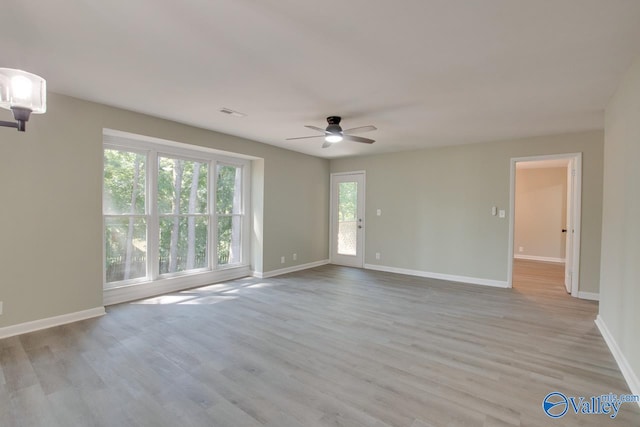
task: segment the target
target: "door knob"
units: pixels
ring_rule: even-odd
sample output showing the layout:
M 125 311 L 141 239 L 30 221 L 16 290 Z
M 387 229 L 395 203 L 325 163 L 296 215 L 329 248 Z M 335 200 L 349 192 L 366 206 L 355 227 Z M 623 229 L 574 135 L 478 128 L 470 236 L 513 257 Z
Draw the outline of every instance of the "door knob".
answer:
M 562 231 L 561 229 L 562 233 L 566 233 L 567 231 L 567 229 L 562 229 Z

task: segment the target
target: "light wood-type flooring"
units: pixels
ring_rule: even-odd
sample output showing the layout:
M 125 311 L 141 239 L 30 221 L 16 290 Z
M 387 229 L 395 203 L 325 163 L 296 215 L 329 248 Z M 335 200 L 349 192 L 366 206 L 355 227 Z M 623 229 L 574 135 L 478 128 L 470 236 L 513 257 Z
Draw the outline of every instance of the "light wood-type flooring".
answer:
M 437 426 L 640 426 L 640 407 L 626 402 L 614 421 L 602 415 L 576 415 L 571 412 L 553 421 L 542 412 L 542 398 L 554 390 L 576 397 L 630 392 L 594 322 L 598 303 L 571 298 L 563 291 L 561 266 L 517 260 L 513 290 L 455 283 L 330 265 L 269 279 L 243 279 L 108 308 L 106 316 L 0 341 L 0 426 L 227 426 L 240 427 L 337 426 L 414 427 Z

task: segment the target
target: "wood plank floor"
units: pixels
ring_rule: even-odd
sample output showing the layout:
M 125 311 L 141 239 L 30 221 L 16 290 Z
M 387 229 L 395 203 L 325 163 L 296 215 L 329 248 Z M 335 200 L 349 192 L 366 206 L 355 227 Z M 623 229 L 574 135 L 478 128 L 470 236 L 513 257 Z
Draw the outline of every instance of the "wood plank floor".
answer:
M 605 426 L 640 426 L 640 410 L 636 404 L 624 403 L 615 420 L 602 415 L 576 415 L 571 412 L 556 421 L 547 417 L 540 406 L 545 395 L 556 390 L 572 396 L 630 393 L 594 322 L 598 303 L 570 298 L 562 288 L 557 266 L 526 261 L 515 262 L 515 289 L 501 289 L 334 266 L 326 266 L 269 279 L 243 279 L 108 308 L 106 316 L 0 341 L 0 425 L 5 426 L 331 426 Z

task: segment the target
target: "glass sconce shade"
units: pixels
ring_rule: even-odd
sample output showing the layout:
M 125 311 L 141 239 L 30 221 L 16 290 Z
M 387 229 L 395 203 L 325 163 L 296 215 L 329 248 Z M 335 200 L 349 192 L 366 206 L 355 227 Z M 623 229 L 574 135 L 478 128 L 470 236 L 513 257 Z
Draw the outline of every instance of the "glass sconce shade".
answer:
M 31 73 L 20 70 L 5 68 L 0 68 L 0 107 L 7 109 L 18 108 L 31 110 L 32 113 L 41 114 L 46 112 L 46 81 L 41 77 Z

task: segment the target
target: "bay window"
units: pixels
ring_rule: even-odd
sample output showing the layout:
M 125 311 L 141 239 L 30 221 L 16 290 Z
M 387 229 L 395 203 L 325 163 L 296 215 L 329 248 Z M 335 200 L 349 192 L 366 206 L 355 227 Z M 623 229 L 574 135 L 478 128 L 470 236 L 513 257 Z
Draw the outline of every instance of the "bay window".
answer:
M 138 139 L 115 131 L 105 132 L 104 142 L 103 209 L 104 233 L 104 292 L 134 285 L 148 287 L 166 280 L 176 283 L 176 278 L 184 278 L 184 287 L 193 284 L 188 277 L 241 267 L 248 267 L 248 186 L 249 161 L 204 148 L 163 141 L 157 142 L 149 138 Z

